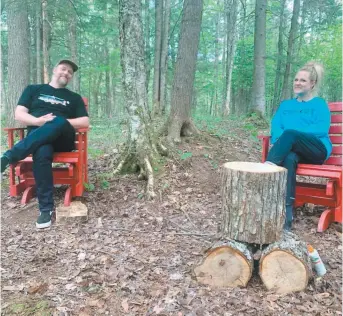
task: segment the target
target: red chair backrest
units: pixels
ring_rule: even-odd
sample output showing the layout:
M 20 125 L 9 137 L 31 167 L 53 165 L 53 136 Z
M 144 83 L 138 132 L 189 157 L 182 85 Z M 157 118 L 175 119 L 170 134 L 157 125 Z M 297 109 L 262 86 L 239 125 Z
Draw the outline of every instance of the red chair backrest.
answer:
M 333 145 L 333 149 L 331 155 L 328 160 L 323 164 L 328 165 L 335 165 L 342 166 L 342 148 L 343 150 L 342 141 L 342 102 L 329 102 L 329 106 L 331 114 L 331 124 L 330 128 L 329 133 L 330 138 Z

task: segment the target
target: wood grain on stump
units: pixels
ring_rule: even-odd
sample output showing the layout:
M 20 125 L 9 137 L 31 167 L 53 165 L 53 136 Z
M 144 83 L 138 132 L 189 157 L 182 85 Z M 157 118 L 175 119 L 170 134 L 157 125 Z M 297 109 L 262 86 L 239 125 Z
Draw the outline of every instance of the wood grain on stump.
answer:
M 253 261 L 251 251 L 248 245 L 239 242 L 227 240 L 228 241 L 219 241 L 212 246 L 203 260 L 194 270 L 197 280 L 201 283 L 217 287 L 227 287 L 246 286 L 251 277 L 253 268 Z
M 227 238 L 248 243 L 263 244 L 268 244 L 276 241 L 280 238 L 283 228 L 285 216 L 285 204 L 286 182 L 287 170 L 282 167 L 259 163 L 245 162 L 228 162 L 223 165 L 221 174 L 222 180 L 221 194 L 222 196 L 222 216 L 219 228 L 221 234 Z
M 307 252 L 307 247 L 306 243 L 298 239 L 296 235 L 288 232 L 284 232 L 280 240 L 277 242 L 270 244 L 267 248 L 262 251 L 262 255 L 260 260 L 259 271 L 260 276 L 264 284 L 268 290 L 273 290 L 277 293 L 287 293 L 301 291 L 307 287 L 308 281 L 312 276 L 312 271 L 311 262 Z

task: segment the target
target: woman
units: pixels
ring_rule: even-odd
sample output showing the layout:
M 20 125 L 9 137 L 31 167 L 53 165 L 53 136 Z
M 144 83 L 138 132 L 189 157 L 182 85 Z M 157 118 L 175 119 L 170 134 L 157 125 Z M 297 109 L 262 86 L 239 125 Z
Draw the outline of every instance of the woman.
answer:
M 289 231 L 292 226 L 294 201 L 295 199 L 296 171 L 298 163 L 321 164 L 330 156 L 332 149 L 332 145 L 328 135 L 330 124 L 330 112 L 327 103 L 321 98 L 317 96 L 323 75 L 323 66 L 314 62 L 309 62 L 299 70 L 295 77 L 293 87 L 295 98 L 283 101 L 280 105 L 272 120 L 271 131 L 271 142 L 273 145 L 267 157 L 266 163 L 273 164 L 285 167 L 288 171 L 287 180 L 286 203 L 286 218 L 284 228 Z

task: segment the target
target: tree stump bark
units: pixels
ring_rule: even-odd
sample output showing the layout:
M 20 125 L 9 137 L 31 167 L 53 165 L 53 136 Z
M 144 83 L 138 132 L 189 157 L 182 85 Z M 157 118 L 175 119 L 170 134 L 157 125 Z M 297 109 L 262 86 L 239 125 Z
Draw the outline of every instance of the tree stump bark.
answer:
M 249 246 L 245 244 L 231 240 L 222 241 L 222 240 L 214 244 L 207 253 L 206 257 L 202 261 L 194 270 L 198 282 L 216 287 L 227 287 L 246 286 L 251 277 L 253 269 L 253 262 L 251 250 Z
M 279 240 L 283 229 L 285 214 L 285 199 L 287 170 L 281 167 L 266 164 L 247 162 L 228 162 L 223 165 L 221 177 L 222 177 L 222 218 L 219 227 L 221 235 L 234 240 L 250 243 L 261 244 L 268 244 Z
M 267 248 L 262 251 L 259 267 L 259 274 L 264 284 L 268 290 L 273 290 L 278 293 L 282 294 L 304 290 L 307 286 L 309 280 L 312 276 L 312 268 L 310 259 L 308 255 L 306 243 L 299 240 L 297 236 L 289 232 L 283 232 L 281 239 L 274 243 L 270 244 Z

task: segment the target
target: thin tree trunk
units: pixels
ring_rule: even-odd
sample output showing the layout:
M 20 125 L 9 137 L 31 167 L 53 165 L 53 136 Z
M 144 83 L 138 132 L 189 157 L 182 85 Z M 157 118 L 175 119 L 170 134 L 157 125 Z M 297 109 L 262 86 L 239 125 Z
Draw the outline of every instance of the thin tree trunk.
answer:
M 145 18 L 144 28 L 145 32 L 145 58 L 146 78 L 146 85 L 147 93 L 148 95 L 149 87 L 150 76 L 151 66 L 151 61 L 150 40 L 150 20 L 149 1 L 151 0 L 145 0 L 144 8 Z
M 164 0 L 163 21 L 162 43 L 161 52 L 161 63 L 160 86 L 160 108 L 163 114 L 166 110 L 167 83 L 168 58 L 168 41 L 169 37 L 170 17 L 170 0 Z
M 192 96 L 194 81 L 198 48 L 200 34 L 203 5 L 203 0 L 184 0 L 183 15 L 181 25 L 180 36 L 178 48 L 178 53 L 175 72 L 174 76 L 172 93 L 171 98 L 171 110 L 168 125 L 168 139 L 171 141 L 180 142 L 180 135 L 187 136 L 198 131 L 191 119 L 191 110 Z
M 274 113 L 278 106 L 280 101 L 280 89 L 281 69 L 281 65 L 283 53 L 283 42 L 284 20 L 284 14 L 285 4 L 286 0 L 281 1 L 279 29 L 278 36 L 278 46 L 277 59 L 276 74 L 274 86 L 274 92 L 272 104 L 272 113 Z
M 17 104 L 18 100 L 24 89 L 29 84 L 30 78 L 30 67 L 29 63 L 30 59 L 29 42 L 29 36 L 28 13 L 26 1 L 13 0 L 8 2 L 7 3 L 7 13 L 8 35 L 8 101 L 10 110 L 7 117 L 9 125 L 14 125 L 14 110 Z
M 289 99 L 291 96 L 290 78 L 291 70 L 291 65 L 293 58 L 293 52 L 295 35 L 296 35 L 298 27 L 298 22 L 300 7 L 300 0 L 294 0 L 293 9 L 293 14 L 291 22 L 291 26 L 289 34 L 288 42 L 287 55 L 286 67 L 284 75 L 282 94 L 281 100 Z
M 1 88 L 1 108 L 0 106 L 1 115 L 2 115 L 5 113 L 3 112 L 8 113 L 7 90 L 6 92 L 5 81 L 5 75 L 4 77 L 5 69 L 5 63 L 4 58 L 1 58 L 0 78 Z M 1 45 L 0 49 L 1 49 L 0 55 L 3 56 L 4 46 L 2 42 Z
M 265 62 L 266 40 L 266 12 L 267 0 L 256 0 L 255 11 L 255 22 L 254 45 L 254 69 L 253 80 L 252 103 L 252 109 L 264 115 L 265 113 Z
M 69 2 L 70 11 L 69 26 L 69 38 L 70 46 L 71 58 L 77 65 L 78 63 L 77 40 L 77 17 L 74 6 L 73 6 L 71 2 Z M 72 87 L 75 92 L 79 93 L 80 91 L 80 83 L 79 72 L 78 72 L 74 74 L 73 78 Z
M 43 77 L 44 83 L 48 83 L 50 79 L 49 71 L 50 65 L 49 53 L 50 41 L 50 27 L 48 19 L 47 2 L 47 0 L 43 0 L 42 3 L 42 10 L 43 30 Z
M 163 16 L 163 0 L 155 0 L 155 38 L 154 61 L 154 72 L 153 95 L 153 111 L 154 115 L 158 115 L 161 113 L 160 108 L 160 84 L 161 82 L 160 78 L 161 74 L 161 58 L 162 38 Z
M 218 114 L 218 85 L 219 65 L 219 22 L 220 14 L 216 13 L 214 18 L 215 20 L 215 51 L 214 72 L 215 72 L 214 79 L 214 83 L 213 100 L 212 115 L 215 116 Z M 219 1 L 217 0 L 216 5 L 218 8 L 219 6 Z
M 227 45 L 226 72 L 226 82 L 225 97 L 224 110 L 223 112 L 224 116 L 231 114 L 231 94 L 232 74 L 233 64 L 235 53 L 236 25 L 238 0 L 232 0 L 229 5 L 228 1 L 225 1 L 226 6 L 227 24 L 227 34 L 226 41 Z
M 36 79 L 37 83 L 42 83 L 43 80 L 42 77 L 43 72 L 42 67 L 42 58 L 41 60 L 42 52 L 42 4 L 41 0 L 38 0 L 36 4 Z
M 30 82 L 31 84 L 37 83 L 36 72 L 37 67 L 36 62 L 36 58 L 35 54 L 36 50 L 36 32 L 35 27 L 36 29 L 36 24 L 34 20 L 35 16 L 35 12 L 34 10 L 33 15 L 34 15 L 31 20 L 29 19 L 30 25 L 29 23 L 30 43 L 30 77 L 31 75 Z

